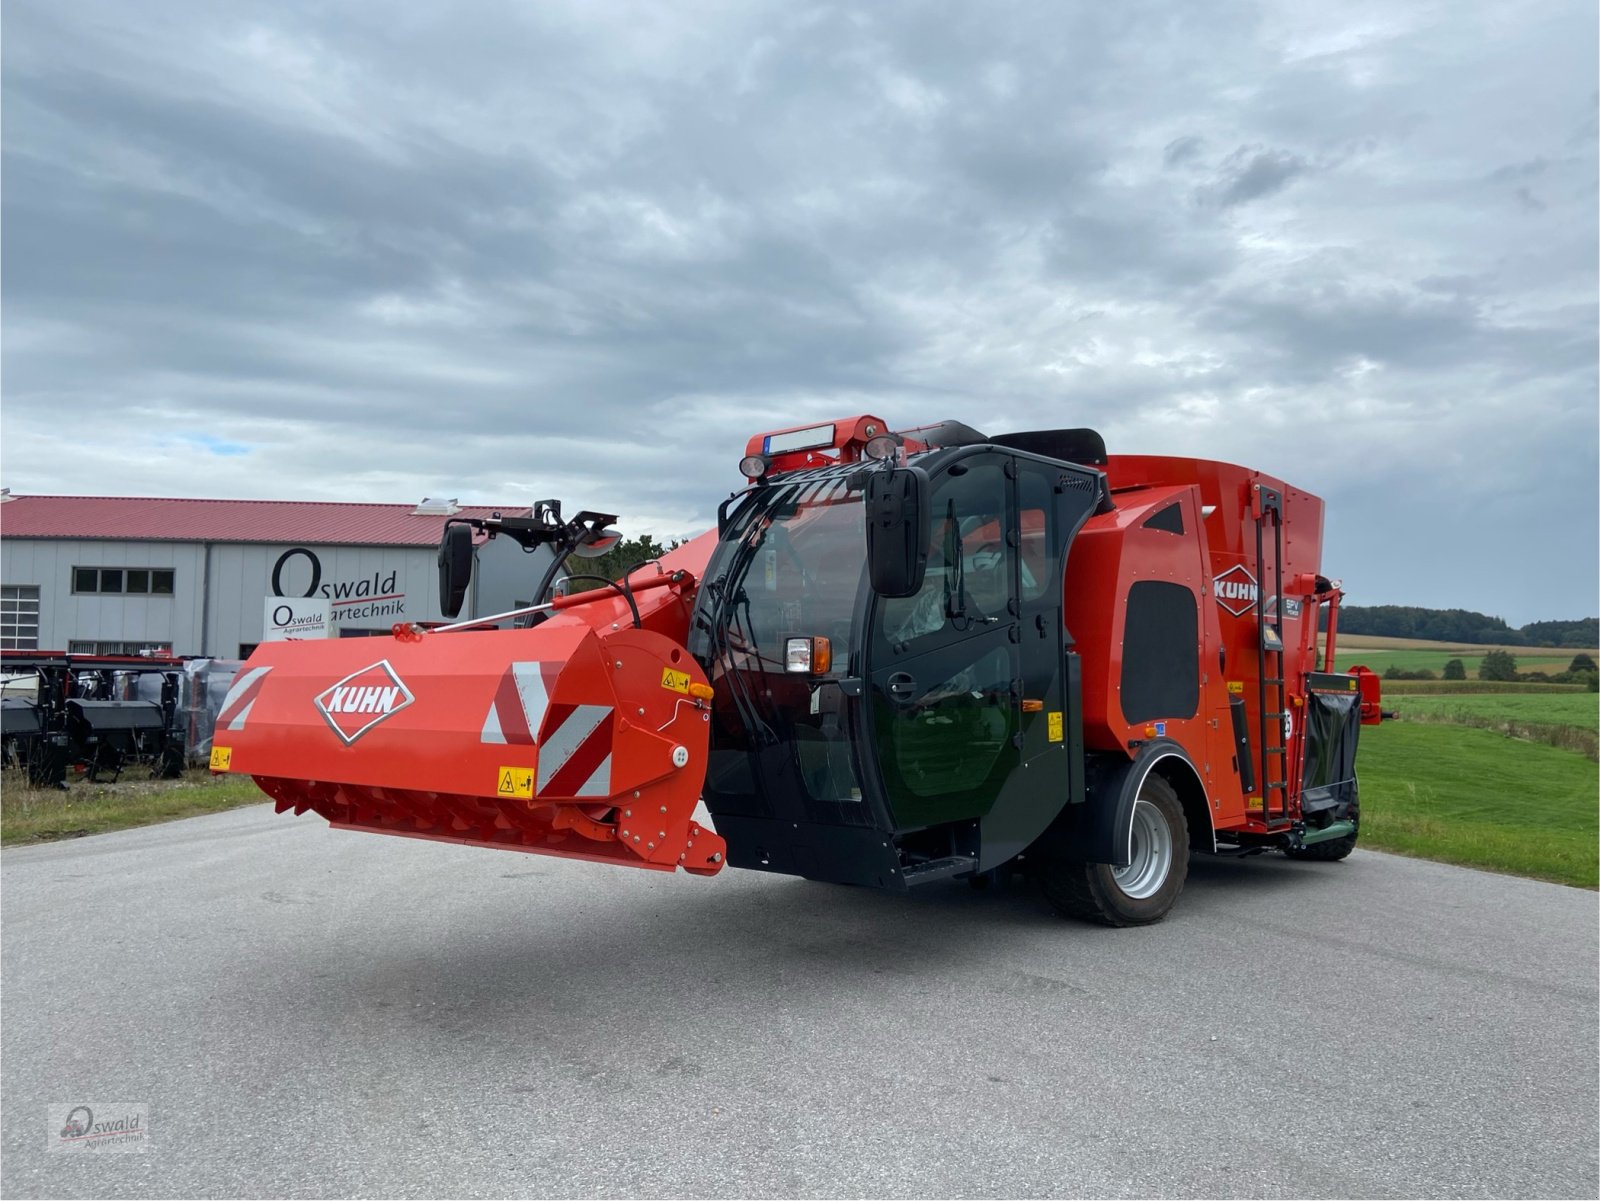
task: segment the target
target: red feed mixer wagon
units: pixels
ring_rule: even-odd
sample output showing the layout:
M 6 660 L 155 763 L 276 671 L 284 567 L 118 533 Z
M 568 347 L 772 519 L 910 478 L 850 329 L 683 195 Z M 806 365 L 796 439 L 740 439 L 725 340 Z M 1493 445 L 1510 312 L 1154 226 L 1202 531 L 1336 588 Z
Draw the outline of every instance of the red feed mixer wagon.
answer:
M 1333 669 L 1340 589 L 1321 574 L 1322 501 L 1276 479 L 1235 465 L 1185 458 L 1110 455 L 1091 429 L 984 435 L 955 421 L 897 432 L 868 416 L 756 435 L 740 468 L 749 483 L 720 506 L 717 529 L 590 591 L 549 598 L 560 566 L 614 541 L 613 516 L 585 511 L 566 521 L 551 501 L 527 517 L 451 520 L 439 550 L 443 611 L 459 613 L 478 543 L 498 536 L 556 552 L 531 607 L 468 623 L 396 626 L 392 639 L 262 643 L 239 675 L 217 724 L 213 769 L 252 775 L 282 810 L 315 811 L 335 826 L 711 876 L 727 865 L 901 891 L 943 879 L 1026 870 L 1060 910 L 1118 926 L 1158 921 L 1177 899 L 1192 852 L 1337 860 L 1351 852 L 1360 828 L 1355 759 L 1360 725 L 1380 721 L 1378 677 Z

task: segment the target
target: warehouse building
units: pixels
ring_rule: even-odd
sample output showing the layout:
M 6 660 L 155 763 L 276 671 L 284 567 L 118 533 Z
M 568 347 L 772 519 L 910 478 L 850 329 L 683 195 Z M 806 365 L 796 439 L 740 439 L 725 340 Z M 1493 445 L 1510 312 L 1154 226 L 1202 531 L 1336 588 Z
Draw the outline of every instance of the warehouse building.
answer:
M 244 657 L 263 638 L 386 634 L 396 621 L 440 621 L 436 550 L 445 523 L 449 517 L 527 516 L 528 506 L 459 506 L 453 501 L 428 500 L 412 505 L 67 496 L 14 496 L 0 493 L 0 648 L 94 654 Z M 551 558 L 548 549 L 528 554 L 506 537 L 478 549 L 478 565 L 462 616 L 483 616 L 526 604 Z

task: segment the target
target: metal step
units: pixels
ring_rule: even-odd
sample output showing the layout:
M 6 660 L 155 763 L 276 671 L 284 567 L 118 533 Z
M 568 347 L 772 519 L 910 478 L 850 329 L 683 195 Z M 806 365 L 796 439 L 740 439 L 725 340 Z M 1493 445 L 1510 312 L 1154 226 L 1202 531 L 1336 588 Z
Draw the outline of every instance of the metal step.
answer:
M 906 867 L 902 872 L 902 878 L 908 887 L 939 879 L 943 879 L 963 873 L 976 870 L 976 857 L 953 856 L 932 860 Z

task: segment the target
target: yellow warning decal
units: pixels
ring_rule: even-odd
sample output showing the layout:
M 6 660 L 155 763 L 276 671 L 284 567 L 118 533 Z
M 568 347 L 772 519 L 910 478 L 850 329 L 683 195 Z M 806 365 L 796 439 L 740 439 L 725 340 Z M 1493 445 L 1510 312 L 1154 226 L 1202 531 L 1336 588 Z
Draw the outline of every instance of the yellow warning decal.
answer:
M 1227 681 L 1227 691 L 1231 694 L 1238 695 L 1242 695 L 1244 690 L 1244 685 L 1243 681 Z
M 665 668 L 662 673 L 661 687 L 683 694 L 688 694 L 690 688 L 691 678 L 688 673 L 676 671 L 670 668 Z
M 231 766 L 231 748 L 214 745 L 211 750 L 209 765 L 211 771 L 229 771 Z
M 530 799 L 533 795 L 533 787 L 534 775 L 532 769 L 523 767 L 511 766 L 499 768 L 497 794 L 501 796 Z
M 1347 690 L 1353 692 L 1357 690 L 1358 686 L 1358 679 L 1352 678 L 1348 681 Z
M 1052 742 L 1061 742 L 1064 737 L 1064 730 L 1063 713 L 1059 711 L 1051 711 L 1047 714 L 1048 728 L 1048 739 Z

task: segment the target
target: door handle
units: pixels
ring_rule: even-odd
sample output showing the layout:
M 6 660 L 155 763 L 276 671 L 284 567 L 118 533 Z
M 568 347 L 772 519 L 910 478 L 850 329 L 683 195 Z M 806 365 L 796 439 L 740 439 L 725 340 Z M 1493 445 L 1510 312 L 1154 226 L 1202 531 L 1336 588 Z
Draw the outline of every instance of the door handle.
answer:
M 891 700 L 901 704 L 906 704 L 913 700 L 916 694 L 916 683 L 913 677 L 903 672 L 897 672 L 890 675 L 886 682 L 886 688 Z

